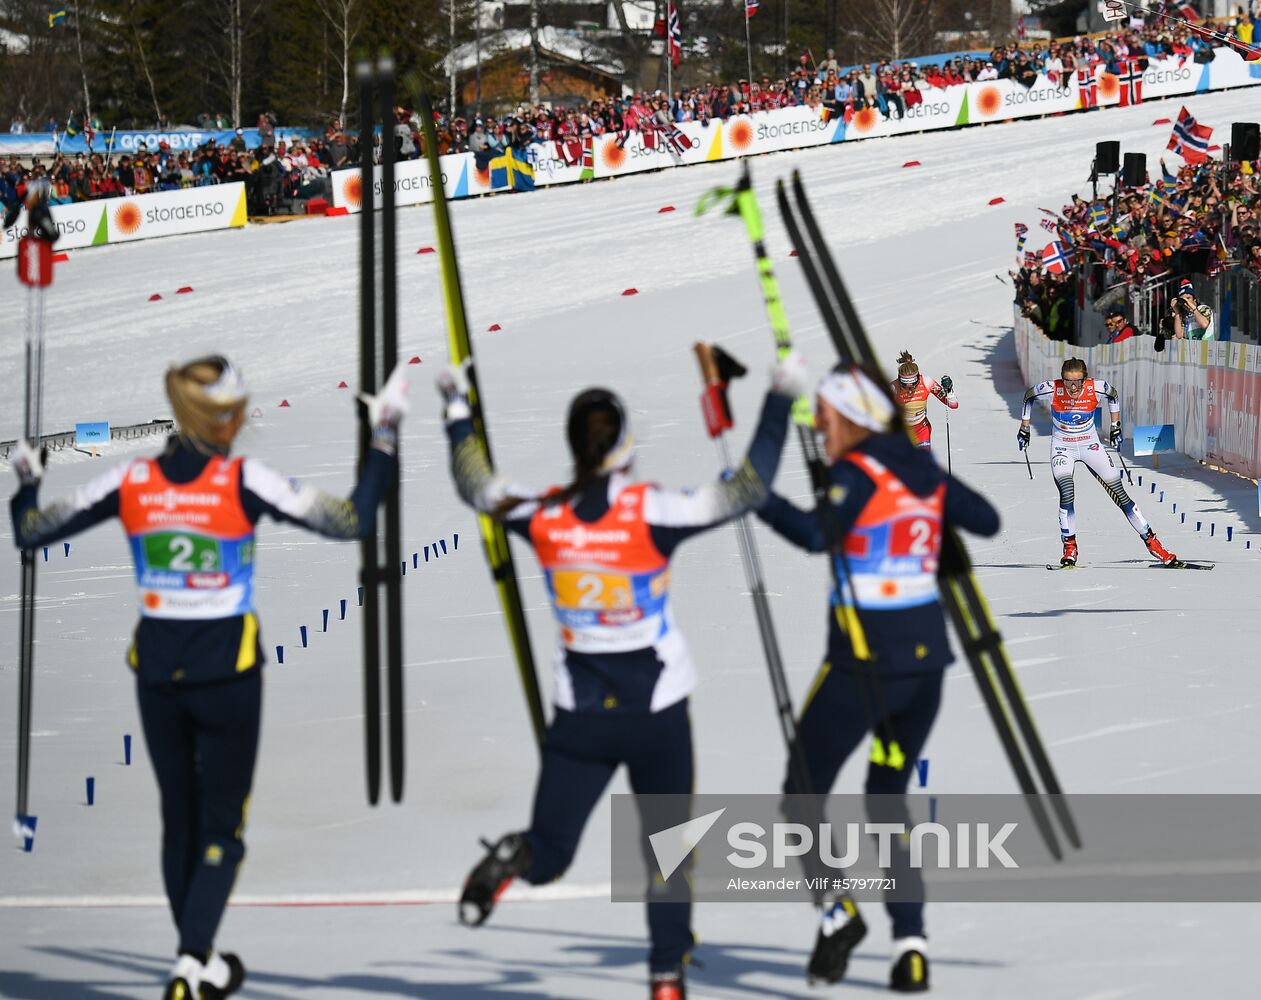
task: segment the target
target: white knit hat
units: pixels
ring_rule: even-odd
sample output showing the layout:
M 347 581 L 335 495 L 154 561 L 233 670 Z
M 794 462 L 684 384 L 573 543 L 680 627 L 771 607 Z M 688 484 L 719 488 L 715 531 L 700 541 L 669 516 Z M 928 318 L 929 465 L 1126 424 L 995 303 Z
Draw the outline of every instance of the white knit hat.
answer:
M 893 406 L 885 394 L 860 370 L 831 371 L 819 383 L 817 394 L 841 414 L 853 423 L 875 432 L 887 431 L 894 412 Z

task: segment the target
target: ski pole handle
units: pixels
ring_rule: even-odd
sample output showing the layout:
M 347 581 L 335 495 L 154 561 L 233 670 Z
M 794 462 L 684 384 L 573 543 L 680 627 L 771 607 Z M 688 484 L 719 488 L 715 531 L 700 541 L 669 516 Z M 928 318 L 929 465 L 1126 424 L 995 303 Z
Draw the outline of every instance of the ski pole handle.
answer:
M 725 395 L 726 384 L 720 379 L 718 363 L 711 345 L 698 342 L 693 347 L 699 365 L 704 386 L 701 398 L 701 406 L 708 434 L 713 438 L 719 438 L 724 431 L 733 427 L 733 423 Z

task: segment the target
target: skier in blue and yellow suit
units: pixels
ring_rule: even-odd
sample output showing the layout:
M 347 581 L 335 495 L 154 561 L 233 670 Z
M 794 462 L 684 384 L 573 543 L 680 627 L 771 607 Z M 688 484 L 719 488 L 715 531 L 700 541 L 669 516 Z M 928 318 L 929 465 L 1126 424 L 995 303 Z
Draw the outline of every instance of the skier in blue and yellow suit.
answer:
M 216 1000 L 240 988 L 245 971 L 237 956 L 214 951 L 214 939 L 245 849 L 242 837 L 259 740 L 263 659 L 253 599 L 255 524 L 265 515 L 338 539 L 370 537 L 383 492 L 397 474 L 396 429 L 407 409 L 406 382 L 400 369 L 367 404 L 373 428 L 372 445 L 351 498 L 344 501 L 282 477 L 255 459 L 227 457 L 243 422 L 248 395 L 243 380 L 226 360 L 215 355 L 167 371 L 166 389 L 179 430 L 159 457 L 125 461 L 85 485 L 69 498 L 38 507 L 38 491 L 43 472 L 42 454 L 30 442 L 20 442 L 12 461 L 22 483 L 11 504 L 16 545 L 32 549 L 66 538 L 111 518 L 119 518 L 130 541 L 140 593 L 140 618 L 127 659 L 136 675 L 140 716 L 163 803 L 162 868 L 166 892 L 180 937 L 177 961 L 166 988 L 166 1000 Z
M 927 739 L 939 707 L 944 670 L 952 660 L 936 579 L 944 526 L 951 524 L 988 537 L 998 532 L 999 515 L 987 501 L 936 465 L 929 453 L 913 446 L 896 415 L 896 404 L 883 380 L 851 367 L 840 367 L 822 379 L 817 390 L 816 421 L 829 467 L 830 538 L 814 512 L 804 512 L 773 492 L 757 516 L 793 544 L 812 552 L 832 551 L 843 587 L 831 595 L 826 659 L 804 708 L 797 731 L 814 794 L 828 793 L 845 761 L 875 724 L 877 738 L 865 786 L 866 794 L 897 798 L 868 800 L 874 803 L 901 803 L 913 764 Z M 929 988 L 922 902 L 887 901 L 894 941 L 890 987 L 912 993 Z M 843 976 L 850 953 L 867 931 L 855 905 L 847 898 L 826 908 L 808 969 L 810 978 L 836 982 Z M 894 850 L 894 871 L 908 871 L 898 858 L 905 852 Z
M 626 764 L 634 793 L 676 796 L 685 803 L 693 785 L 693 757 L 688 699 L 696 683 L 695 664 L 670 609 L 670 559 L 677 545 L 762 503 L 776 471 L 792 399 L 806 387 L 805 365 L 794 353 L 779 363 L 746 459 L 732 475 L 683 492 L 629 479 L 634 444 L 626 411 L 614 393 L 591 389 L 575 398 L 569 412 L 568 435 L 576 476 L 569 488 L 542 493 L 516 489 L 494 474 L 473 431 L 462 369 L 451 369 L 440 380 L 456 484 L 461 498 L 477 510 L 500 518 L 507 529 L 531 543 L 544 570 L 560 634 L 555 658 L 554 717 L 546 736 L 530 828 L 501 838 L 467 878 L 460 908 L 461 920 L 477 926 L 489 916 L 500 893 L 518 876 L 535 885 L 558 878 L 570 864 L 583 828 L 618 766 Z M 686 871 L 653 888 L 648 905 L 651 1000 L 684 1000 L 684 962 L 694 944 Z

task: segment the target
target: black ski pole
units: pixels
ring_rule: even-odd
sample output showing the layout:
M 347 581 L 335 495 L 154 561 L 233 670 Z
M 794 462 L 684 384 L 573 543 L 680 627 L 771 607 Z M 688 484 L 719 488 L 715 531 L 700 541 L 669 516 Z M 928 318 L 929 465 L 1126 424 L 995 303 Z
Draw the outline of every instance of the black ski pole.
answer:
M 52 246 L 56 239 L 30 235 L 21 239 L 18 252 L 18 279 L 28 287 L 24 352 L 25 371 L 23 436 L 30 446 L 42 452 L 42 406 L 45 330 L 45 290 L 53 280 Z M 33 705 L 36 563 L 34 550 L 26 548 L 20 556 L 19 673 L 17 748 L 17 773 L 14 833 L 28 850 L 32 849 L 36 820 L 29 808 L 31 748 Z M 33 200 L 28 203 L 28 227 L 33 234 L 40 233 L 47 222 L 47 207 L 41 202 Z
M 1031 464 L 1028 452 L 1028 445 L 1022 450 L 1025 458 L 1030 480 L 1032 481 L 1034 477 L 1032 471 Z
M 388 714 L 388 742 L 392 801 L 400 802 L 403 794 L 405 762 L 402 609 L 401 584 L 402 569 L 401 540 L 401 441 L 396 440 L 395 446 L 400 475 L 386 492 L 384 507 L 384 572 L 386 620 L 385 628 Z M 387 377 L 398 364 L 397 286 L 395 194 L 395 147 L 393 131 L 395 92 L 395 68 L 391 57 L 384 55 L 377 61 L 376 72 L 382 134 L 381 151 L 382 180 L 381 189 L 382 327 L 380 371 Z
M 375 168 L 373 152 L 374 126 L 374 69 L 371 61 L 362 61 L 356 66 L 360 120 L 359 143 L 361 203 L 360 226 L 360 391 L 364 396 L 376 393 L 378 386 L 377 325 L 377 284 L 375 250 L 374 188 Z M 361 542 L 361 587 L 363 595 L 363 661 L 365 737 L 368 801 L 373 806 L 379 801 L 381 778 L 381 693 L 380 676 L 379 529 L 377 533 Z M 360 469 L 371 446 L 371 432 L 364 407 L 362 411 L 359 444 Z

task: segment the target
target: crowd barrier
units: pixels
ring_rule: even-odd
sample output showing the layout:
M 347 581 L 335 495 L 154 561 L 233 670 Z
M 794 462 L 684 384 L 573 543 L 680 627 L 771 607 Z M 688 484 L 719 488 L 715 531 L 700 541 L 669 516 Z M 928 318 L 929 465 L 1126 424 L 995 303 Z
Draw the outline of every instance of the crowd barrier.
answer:
M 65 132 L 31 133 L 0 133 L 0 156 L 52 156 L 57 153 L 70 154 L 97 152 L 102 154 L 112 151 L 114 155 L 133 154 L 143 146 L 150 153 L 157 152 L 160 142 L 166 142 L 171 150 L 191 152 L 212 139 L 220 146 L 227 146 L 236 136 L 235 130 L 168 130 L 114 131 L 105 130 L 95 133 L 91 143 L 83 131 L 72 135 Z M 316 130 L 277 127 L 274 131 L 274 142 L 311 139 L 321 134 Z M 249 149 L 256 148 L 262 143 L 258 129 L 244 129 L 242 137 Z
M 1060 377 L 1062 362 L 1069 356 L 1083 357 L 1092 376 L 1106 379 L 1119 390 L 1125 433 L 1132 439 L 1134 426 L 1173 425 L 1176 450 L 1194 458 L 1256 480 L 1261 476 L 1261 439 L 1258 435 L 1258 419 L 1261 414 L 1261 347 L 1237 342 L 1168 340 L 1162 352 L 1155 352 L 1153 337 L 1136 337 L 1117 343 L 1082 348 L 1046 338 L 1039 328 L 1016 311 L 1014 333 L 1021 374 L 1028 385 Z
M 169 191 L 52 207 L 51 212 L 59 234 L 56 246 L 58 251 L 245 226 L 247 221 L 247 205 L 244 182 Z M 0 259 L 17 256 L 18 242 L 27 232 L 27 214 L 24 209 L 12 227 L 3 231 L 0 241 Z
M 1042 76 L 1028 89 L 1010 80 L 976 82 L 925 91 L 923 102 L 908 108 L 904 117 L 885 120 L 873 109 L 858 111 L 848 122 L 839 117 L 825 122 L 818 111 L 801 105 L 707 123 L 684 123 L 679 126 L 687 147 L 673 150 L 662 137 L 633 132 L 620 140 L 616 133 L 593 138 L 588 163 L 556 142 L 534 143 L 527 150 L 536 188 L 784 150 L 1082 110 L 1088 107 L 1124 106 L 1134 102 L 1261 84 L 1261 62 L 1247 62 L 1232 48 L 1213 49 L 1214 59 L 1204 64 L 1181 58 L 1151 60 L 1140 82 L 1097 69 L 1084 89 L 1075 76 L 1059 81 Z M 490 170 L 479 170 L 472 154 L 462 153 L 439 158 L 447 197 L 457 199 L 492 192 Z M 426 203 L 433 197 L 424 160 L 412 160 L 396 164 L 396 204 Z M 333 205 L 354 212 L 359 210 L 361 185 L 358 168 L 333 173 Z M 379 167 L 374 184 L 380 189 Z

